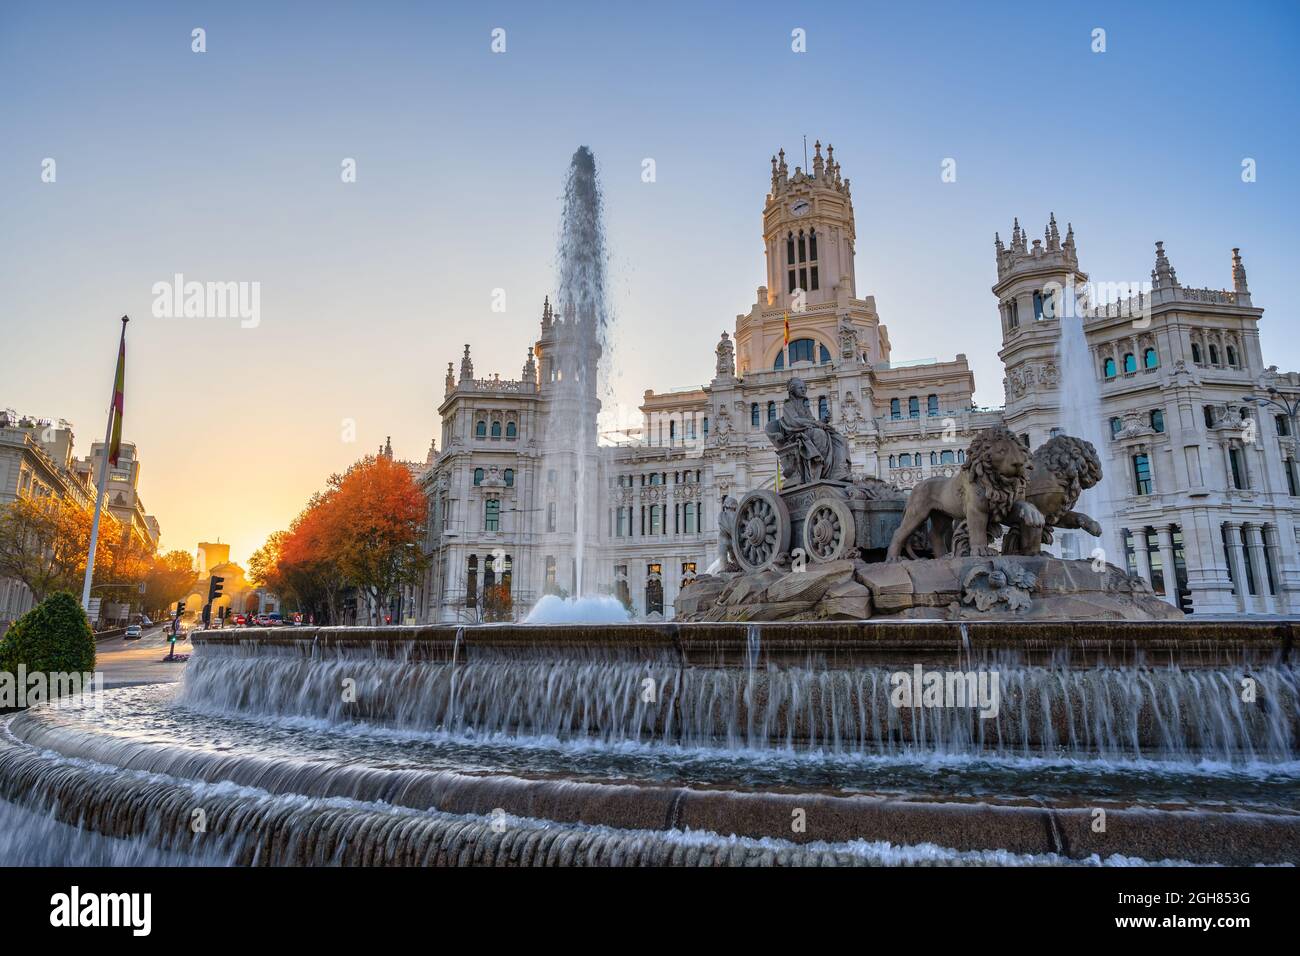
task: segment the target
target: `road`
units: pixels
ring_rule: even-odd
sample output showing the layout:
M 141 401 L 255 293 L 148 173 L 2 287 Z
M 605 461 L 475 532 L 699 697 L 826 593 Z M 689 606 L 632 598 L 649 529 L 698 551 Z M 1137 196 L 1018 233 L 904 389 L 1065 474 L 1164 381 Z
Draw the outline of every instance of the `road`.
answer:
M 169 647 L 162 624 L 146 628 L 143 637 L 135 640 L 126 640 L 117 636 L 96 644 L 96 670 L 104 674 L 104 687 L 109 688 L 161 682 L 173 682 L 179 680 L 185 668 L 185 662 L 165 662 Z M 175 647 L 177 655 L 188 655 L 193 648 L 182 634 Z

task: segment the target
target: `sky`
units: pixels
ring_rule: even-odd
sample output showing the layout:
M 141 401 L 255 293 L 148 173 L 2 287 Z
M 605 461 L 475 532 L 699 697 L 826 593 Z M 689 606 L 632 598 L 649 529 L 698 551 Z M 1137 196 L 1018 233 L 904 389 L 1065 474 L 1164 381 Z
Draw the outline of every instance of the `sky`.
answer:
M 831 144 L 854 188 L 858 294 L 874 295 L 897 361 L 968 354 L 981 406 L 1003 403 L 992 233 L 1008 238 L 1013 216 L 1039 237 L 1050 212 L 1074 226 L 1082 269 L 1101 282 L 1148 280 L 1160 239 L 1185 286 L 1230 287 L 1230 249 L 1242 248 L 1267 363 L 1300 369 L 1300 328 L 1285 286 L 1298 249 L 1300 4 L 790 3 L 88 3 L 0 5 L 0 395 L 0 407 L 74 423 L 79 454 L 102 436 L 122 313 L 130 316 L 124 437 L 139 446 L 143 503 L 161 521 L 165 549 L 220 538 L 238 562 L 289 521 L 328 477 L 391 438 L 397 457 L 423 460 L 438 428 L 445 370 L 470 343 L 477 375 L 518 378 L 556 272 L 555 249 L 565 170 L 579 144 L 594 150 L 604 191 L 614 317 L 611 388 L 630 410 L 645 391 L 700 385 L 712 378 L 715 346 L 765 281 L 760 218 L 775 150 L 802 165 L 802 137 Z M 154 317 L 154 286 L 180 273 L 189 281 L 259 283 L 259 319 Z M 943 160 L 956 160 L 956 181 L 942 181 Z M 1254 160 L 1255 182 L 1242 182 L 1244 159 Z M 642 181 L 644 159 L 654 159 L 655 181 Z M 505 52 L 492 51 L 495 29 L 504 30 Z M 203 29 L 206 52 L 193 51 L 195 28 Z

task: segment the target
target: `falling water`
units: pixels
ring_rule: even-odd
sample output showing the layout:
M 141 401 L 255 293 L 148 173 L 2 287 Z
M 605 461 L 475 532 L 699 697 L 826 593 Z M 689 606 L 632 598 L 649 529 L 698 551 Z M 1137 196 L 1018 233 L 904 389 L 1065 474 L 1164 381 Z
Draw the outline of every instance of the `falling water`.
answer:
M 581 597 L 585 586 L 584 567 L 589 536 L 599 528 L 594 456 L 597 443 L 597 425 L 603 373 L 609 367 L 608 334 L 610 315 L 606 292 L 607 255 L 602 217 L 602 202 L 593 154 L 585 145 L 574 152 L 568 174 L 557 254 L 557 310 L 551 354 L 543 359 L 552 374 L 543 384 L 549 399 L 542 463 L 547 477 L 547 502 L 544 511 L 554 505 L 556 516 L 555 530 L 564 531 L 572 508 L 573 535 L 570 554 L 557 547 L 557 569 L 573 568 L 573 597 Z
M 1083 492 L 1075 508 L 1099 521 L 1104 531 L 1099 545 L 1105 550 L 1108 562 L 1122 561 L 1124 550 L 1119 541 L 1114 502 L 1120 500 L 1113 490 L 1120 486 L 1109 458 L 1110 437 L 1104 425 L 1100 385 L 1092 360 L 1084 329 L 1084 304 L 1076 298 L 1074 284 L 1068 284 L 1063 289 L 1064 301 L 1058 350 L 1058 366 L 1060 370 L 1060 424 L 1065 434 L 1086 440 L 1094 446 L 1102 463 L 1102 479 L 1096 486 Z

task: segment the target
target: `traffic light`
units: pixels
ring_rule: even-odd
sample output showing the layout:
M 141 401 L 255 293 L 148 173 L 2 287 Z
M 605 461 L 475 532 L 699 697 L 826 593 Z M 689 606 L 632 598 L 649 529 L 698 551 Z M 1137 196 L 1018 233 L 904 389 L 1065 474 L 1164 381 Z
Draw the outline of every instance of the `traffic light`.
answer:
M 176 616 L 179 617 L 184 613 L 185 609 L 185 601 L 180 601 L 177 605 L 176 612 Z
M 224 577 L 214 575 L 210 577 L 209 585 L 208 598 L 209 604 L 222 595 L 224 582 Z

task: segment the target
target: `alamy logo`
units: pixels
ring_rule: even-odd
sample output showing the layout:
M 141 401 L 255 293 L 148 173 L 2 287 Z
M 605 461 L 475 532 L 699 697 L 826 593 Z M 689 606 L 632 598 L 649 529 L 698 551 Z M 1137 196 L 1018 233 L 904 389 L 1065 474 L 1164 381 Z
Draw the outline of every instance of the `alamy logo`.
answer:
M 197 282 L 185 280 L 183 274 L 176 273 L 171 282 L 161 281 L 154 283 L 151 290 L 153 295 L 152 314 L 158 318 L 240 318 L 241 328 L 256 328 L 260 323 L 260 281 Z
M 915 664 L 912 672 L 900 671 L 890 675 L 890 703 L 895 708 L 925 707 L 930 708 L 978 708 L 982 719 L 994 718 L 998 715 L 1000 703 L 999 673 L 995 671 L 925 671 L 921 664 Z
M 54 708 L 65 707 L 92 707 L 97 710 L 103 710 L 103 672 L 28 672 L 25 664 L 19 663 L 16 672 L 0 671 L 0 708 L 24 708 L 47 702 Z
M 51 897 L 50 924 L 55 927 L 131 927 L 135 937 L 148 936 L 151 931 L 151 893 L 81 893 L 78 886 L 73 885 L 69 893 L 58 893 Z

